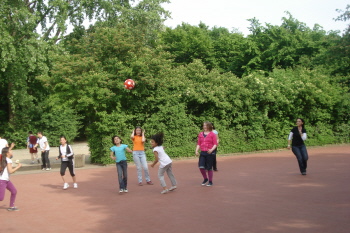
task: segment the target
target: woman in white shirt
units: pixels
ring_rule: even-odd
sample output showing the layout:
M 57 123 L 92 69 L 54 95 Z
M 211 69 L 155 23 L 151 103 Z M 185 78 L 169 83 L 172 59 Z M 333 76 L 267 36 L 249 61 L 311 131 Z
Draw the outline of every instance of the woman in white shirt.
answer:
M 15 203 L 17 192 L 16 188 L 10 180 L 10 174 L 11 174 L 18 170 L 22 165 L 19 163 L 16 168 L 12 168 L 12 150 L 8 147 L 6 147 L 2 149 L 2 153 L 0 155 L 0 201 L 4 201 L 5 191 L 7 189 L 10 191 L 11 195 L 10 200 L 10 205 L 8 209 L 6 210 L 11 211 L 17 211 L 19 210 L 16 206 L 15 208 Z
M 74 170 L 74 154 L 72 148 L 68 143 L 67 145 L 67 141 L 65 137 L 66 136 L 61 136 L 60 141 L 61 144 L 59 148 L 59 155 L 56 159 L 56 160 L 61 159 L 61 167 L 60 172 L 62 179 L 64 183 L 63 189 L 67 189 L 69 186 L 68 182 L 67 184 L 64 178 L 66 169 L 68 168 L 71 176 L 73 180 L 74 184 L 73 185 L 74 188 L 78 188 L 78 186 L 76 182 L 76 178 Z

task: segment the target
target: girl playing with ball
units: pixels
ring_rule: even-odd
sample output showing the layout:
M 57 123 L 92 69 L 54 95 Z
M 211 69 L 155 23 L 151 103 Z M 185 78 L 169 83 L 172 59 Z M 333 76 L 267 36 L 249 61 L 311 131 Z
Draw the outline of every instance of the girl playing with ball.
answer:
M 124 192 L 126 193 L 128 192 L 127 185 L 127 160 L 126 156 L 125 151 L 132 153 L 132 149 L 131 151 L 128 147 L 128 145 L 122 144 L 122 139 L 118 136 L 113 136 L 112 139 L 112 143 L 115 145 L 109 149 L 111 150 L 110 157 L 111 159 L 116 161 L 116 165 L 118 174 L 118 178 L 120 191 L 118 192 L 122 193 Z
M 168 155 L 166 153 L 162 145 L 163 143 L 163 137 L 164 137 L 163 133 L 159 133 L 157 134 L 152 136 L 151 139 L 151 144 L 155 158 L 155 159 L 151 166 L 152 168 L 159 162 L 160 164 L 158 172 L 158 177 L 163 188 L 161 194 L 165 194 L 176 189 L 177 187 L 176 185 L 177 183 L 172 171 L 172 161 Z M 172 184 L 172 186 L 168 189 L 165 182 L 164 177 L 164 173 L 166 172 Z
M 10 180 L 10 174 L 11 174 L 17 171 L 22 165 L 18 163 L 17 167 L 13 168 L 12 165 L 12 150 L 8 147 L 2 148 L 2 152 L 0 156 L 0 201 L 4 201 L 5 191 L 7 189 L 9 190 L 11 194 L 10 199 L 10 205 L 8 209 L 6 210 L 11 211 L 17 211 L 19 210 L 16 206 L 15 208 L 15 203 L 17 192 L 16 188 L 15 187 Z
M 131 134 L 131 138 L 133 142 L 133 159 L 137 169 L 138 182 L 141 187 L 142 185 L 142 169 L 144 170 L 145 178 L 147 184 L 152 185 L 154 185 L 153 184 L 150 178 L 148 168 L 145 151 L 144 144 L 146 140 L 145 136 L 145 132 L 141 127 L 137 126 L 132 132 Z
M 74 154 L 72 148 L 68 143 L 67 145 L 67 140 L 65 136 L 61 136 L 60 139 L 59 155 L 56 159 L 56 160 L 61 159 L 61 166 L 60 173 L 64 184 L 63 189 L 66 190 L 69 186 L 68 182 L 67 184 L 64 177 L 66 169 L 68 168 L 73 181 L 73 186 L 74 188 L 78 188 L 78 186 L 76 182 L 76 178 L 74 170 Z

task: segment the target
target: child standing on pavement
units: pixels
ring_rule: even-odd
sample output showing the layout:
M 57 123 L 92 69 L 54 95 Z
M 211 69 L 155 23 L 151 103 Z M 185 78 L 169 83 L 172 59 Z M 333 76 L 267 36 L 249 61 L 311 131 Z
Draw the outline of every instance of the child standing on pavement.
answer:
M 114 146 L 110 148 L 111 152 L 110 154 L 110 158 L 116 161 L 116 165 L 118 174 L 118 178 L 120 191 L 118 192 L 122 193 L 124 192 L 126 193 L 128 192 L 127 185 L 127 160 L 126 156 L 125 151 L 132 153 L 132 150 L 128 148 L 128 145 L 122 144 L 122 139 L 118 136 L 113 136 L 112 138 L 112 142 Z
M 163 143 L 163 137 L 164 137 L 163 133 L 159 133 L 157 134 L 152 136 L 151 139 L 151 144 L 155 158 L 154 162 L 151 166 L 152 168 L 159 162 L 161 163 L 160 164 L 158 172 L 158 177 L 163 188 L 161 194 L 165 194 L 176 189 L 177 187 L 176 185 L 177 183 L 172 171 L 172 161 L 168 155 L 166 154 L 162 145 Z M 172 185 L 168 190 L 164 179 L 164 173 L 167 172 L 167 174 L 172 184 Z
M 60 139 L 59 155 L 56 159 L 56 160 L 61 159 L 61 166 L 60 173 L 64 184 L 63 189 L 66 190 L 69 186 L 68 182 L 67 184 L 64 177 L 66 169 L 68 168 L 73 181 L 73 186 L 74 188 L 78 188 L 78 186 L 76 182 L 76 176 L 74 170 L 74 154 L 71 145 L 69 145 L 65 136 L 61 136 Z
M 133 142 L 133 159 L 135 164 L 137 168 L 138 183 L 141 187 L 143 185 L 142 182 L 142 170 L 144 170 L 145 178 L 147 184 L 149 185 L 153 185 L 153 184 L 150 178 L 147 161 L 145 151 L 144 144 L 146 140 L 145 135 L 145 130 L 142 130 L 142 128 L 138 126 L 132 131 L 131 136 L 131 138 Z
M 10 174 L 11 174 L 18 170 L 22 165 L 19 162 L 16 168 L 12 168 L 12 162 L 11 158 L 13 157 L 11 148 L 7 147 L 4 147 L 0 155 L 0 201 L 4 201 L 5 191 L 7 188 L 11 193 L 10 201 L 10 205 L 8 209 L 6 210 L 11 211 L 18 211 L 19 209 L 14 205 L 16 199 L 17 191 L 15 187 L 10 180 Z

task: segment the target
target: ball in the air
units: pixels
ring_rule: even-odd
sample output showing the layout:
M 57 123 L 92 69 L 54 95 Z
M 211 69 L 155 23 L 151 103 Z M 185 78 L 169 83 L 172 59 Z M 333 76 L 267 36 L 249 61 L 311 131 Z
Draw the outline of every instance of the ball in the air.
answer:
M 129 90 L 132 90 L 135 86 L 135 82 L 131 79 L 127 79 L 126 81 L 125 79 L 124 86 L 125 88 Z

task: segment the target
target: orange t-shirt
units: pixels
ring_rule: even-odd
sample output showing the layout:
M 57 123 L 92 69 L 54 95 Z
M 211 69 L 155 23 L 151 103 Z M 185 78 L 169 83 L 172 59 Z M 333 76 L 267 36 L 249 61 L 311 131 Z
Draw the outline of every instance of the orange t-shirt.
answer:
M 142 142 L 142 136 L 135 135 L 133 139 L 133 150 L 136 151 L 144 151 L 144 142 Z

